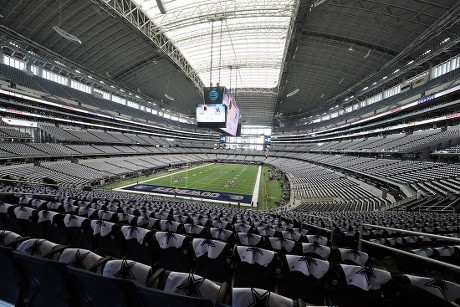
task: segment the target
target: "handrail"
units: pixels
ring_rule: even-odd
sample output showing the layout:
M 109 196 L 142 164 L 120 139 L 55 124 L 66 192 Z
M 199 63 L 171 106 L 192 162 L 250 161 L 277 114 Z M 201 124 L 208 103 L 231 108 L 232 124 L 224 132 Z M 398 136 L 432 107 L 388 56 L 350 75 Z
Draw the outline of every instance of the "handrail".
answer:
M 360 240 L 362 237 L 362 231 L 363 226 L 371 228 L 375 228 L 385 230 L 389 230 L 397 232 L 405 233 L 418 236 L 424 236 L 438 239 L 454 241 L 455 242 L 460 243 L 460 238 L 450 237 L 433 234 L 407 230 L 389 227 L 377 225 L 369 224 L 362 224 L 360 227 Z
M 361 242 L 377 247 L 392 251 L 396 253 L 408 256 L 417 259 L 425 261 L 442 266 L 446 267 L 452 270 L 460 272 L 460 267 L 449 263 L 426 257 L 415 254 L 405 251 L 373 242 L 366 240 L 364 240 L 360 239 L 359 243 L 361 247 Z M 360 248 L 359 246 L 359 250 L 361 250 Z
M 434 259 L 422 256 L 405 251 L 396 248 L 373 242 L 366 240 L 362 239 L 363 231 L 364 227 L 380 229 L 385 230 L 389 230 L 397 232 L 403 233 L 420 236 L 424 236 L 439 239 L 451 241 L 458 243 L 460 243 L 460 238 L 450 237 L 433 234 L 420 232 L 401 229 L 383 226 L 370 224 L 362 224 L 360 227 L 358 250 L 361 251 L 362 249 L 362 243 L 364 243 L 377 247 L 392 251 L 396 253 L 404 255 L 421 260 L 449 268 L 450 269 L 460 272 L 460 267 L 449 263 L 444 262 Z

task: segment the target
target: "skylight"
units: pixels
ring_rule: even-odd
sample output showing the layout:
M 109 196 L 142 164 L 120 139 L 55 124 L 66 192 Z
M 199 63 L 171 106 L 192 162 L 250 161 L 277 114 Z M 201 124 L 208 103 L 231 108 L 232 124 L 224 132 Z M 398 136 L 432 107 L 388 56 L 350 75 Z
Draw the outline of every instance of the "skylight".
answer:
M 174 44 L 195 70 L 205 85 L 209 85 L 210 81 L 214 84 L 218 82 L 228 87 L 249 88 L 276 88 L 279 77 L 287 38 L 291 21 L 299 0 L 282 0 L 278 1 L 248 0 L 161 0 L 166 14 L 161 13 L 156 0 L 131 0 L 140 7 Z M 211 67 L 211 53 L 212 55 L 212 70 Z

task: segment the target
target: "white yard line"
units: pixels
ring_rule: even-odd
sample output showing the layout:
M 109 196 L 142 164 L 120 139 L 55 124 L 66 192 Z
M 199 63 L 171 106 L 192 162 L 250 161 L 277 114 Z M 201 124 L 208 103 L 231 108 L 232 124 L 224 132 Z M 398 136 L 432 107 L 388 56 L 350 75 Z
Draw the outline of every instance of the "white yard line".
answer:
M 262 166 L 259 166 L 258 171 L 256 178 L 256 182 L 255 183 L 253 192 L 252 203 L 253 203 L 255 207 L 258 201 L 259 190 L 261 174 L 262 170 Z
M 157 179 L 163 178 L 175 175 L 179 173 L 185 172 L 191 170 L 207 166 L 214 164 L 215 163 L 207 163 L 209 164 L 205 164 L 192 168 L 191 168 L 176 172 L 172 172 L 172 173 L 157 177 L 151 179 L 147 179 L 143 181 L 139 182 L 139 184 L 147 182 L 156 180 Z M 123 191 L 122 189 L 129 186 L 133 185 L 135 183 L 132 183 L 130 184 L 113 189 L 113 190 L 118 191 Z

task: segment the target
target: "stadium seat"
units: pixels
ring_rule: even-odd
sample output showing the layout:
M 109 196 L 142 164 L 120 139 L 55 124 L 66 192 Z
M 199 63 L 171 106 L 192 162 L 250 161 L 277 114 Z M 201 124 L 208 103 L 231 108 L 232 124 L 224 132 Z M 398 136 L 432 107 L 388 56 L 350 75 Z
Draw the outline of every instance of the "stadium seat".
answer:
M 368 266 L 372 264 L 367 253 L 358 250 L 342 248 L 332 249 L 329 259 L 332 262 L 336 262 L 346 264 L 356 265 L 363 266 Z
M 9 207 L 9 219 L 8 224 L 6 228 L 11 231 L 15 232 L 21 235 L 28 235 L 30 225 L 33 221 L 37 219 L 37 210 L 21 205 L 17 205 L 19 206 Z
M 75 293 L 68 279 L 66 270 L 67 264 L 54 260 L 43 258 L 47 254 L 38 254 L 32 253 L 28 254 L 21 252 L 14 251 L 13 256 L 20 265 L 27 277 L 26 289 L 25 294 L 25 298 L 30 306 L 78 306 L 78 301 L 74 294 Z M 57 251 L 65 247 L 57 248 L 55 246 L 54 250 Z M 41 244 L 45 243 L 43 240 Z
M 7 302 L 16 306 L 20 306 L 23 302 L 24 298 L 23 295 L 26 283 L 27 282 L 25 273 L 15 259 L 13 258 L 12 253 L 18 244 L 28 239 L 20 236 L 19 234 L 4 230 L 0 230 L 0 300 Z
M 159 231 L 154 234 L 156 250 L 156 254 L 158 255 L 158 259 L 156 267 L 168 270 L 182 272 L 190 272 L 193 260 L 193 253 L 191 244 L 192 242 L 192 238 L 188 236 L 174 233 L 172 232 L 165 232 Z
M 126 253 L 126 241 L 122 232 L 121 231 L 121 226 L 117 224 L 100 220 L 92 220 L 90 223 L 93 231 L 94 241 L 94 251 L 103 256 L 111 256 L 115 258 L 123 258 Z
M 81 307 L 110 306 L 125 307 L 138 306 L 139 304 L 136 292 L 136 285 L 131 280 L 105 277 L 97 273 L 91 272 L 73 267 L 67 267 L 67 268 L 71 281 L 74 285 L 79 298 Z
M 282 263 L 276 252 L 256 247 L 240 246 L 236 246 L 235 259 L 236 265 L 233 280 L 232 287 L 255 287 L 274 292 L 277 291 L 278 282 L 281 272 Z
M 330 254 L 331 250 L 328 246 L 322 245 L 317 242 L 310 243 L 306 243 L 304 242 L 300 244 L 302 245 L 302 249 L 302 251 L 301 249 L 302 254 L 313 257 L 318 257 L 324 260 L 328 258 Z
M 64 218 L 68 239 L 67 243 L 72 247 L 91 249 L 93 248 L 93 232 L 91 226 L 91 222 L 89 219 L 72 214 L 66 214 Z
M 331 292 L 330 296 L 332 305 L 347 306 L 388 306 L 394 300 L 395 286 L 395 282 L 390 282 L 392 279 L 392 274 L 387 271 L 370 267 L 358 266 L 352 265 L 340 264 L 333 267 L 334 271 L 338 274 L 337 286 Z
M 140 227 L 130 226 L 121 226 L 121 231 L 123 234 L 126 241 L 126 252 L 125 257 L 129 259 L 143 263 L 150 266 L 154 266 L 157 260 L 158 256 L 155 249 L 154 241 L 154 232 Z
M 418 276 L 406 274 L 398 274 L 392 278 L 399 283 L 401 287 L 399 290 L 393 306 L 400 307 L 412 305 L 428 307 L 429 306 L 453 306 L 452 302 L 457 305 L 460 301 L 460 285 L 449 281 L 435 278 Z
M 161 269 L 155 273 L 155 276 L 153 280 L 152 286 L 169 294 L 181 296 L 186 296 L 195 298 L 195 302 L 194 305 L 199 306 L 212 306 L 217 302 L 224 302 L 228 300 L 227 296 L 229 291 L 227 282 L 221 284 L 202 277 L 202 276 L 190 273 L 176 272 L 168 271 Z M 169 299 L 174 302 L 174 300 L 170 297 Z
M 282 277 L 280 282 L 279 293 L 280 294 L 293 299 L 301 298 L 306 302 L 310 304 L 321 305 L 326 305 L 327 301 L 326 297 L 330 288 L 331 288 L 332 281 L 338 277 L 333 270 L 330 270 L 330 265 L 328 261 L 313 258 L 304 256 L 286 254 L 282 257 L 283 263 Z
M 257 234 L 256 234 L 249 232 L 238 232 L 237 231 L 236 236 L 237 242 L 235 243 L 239 245 L 250 246 L 255 246 L 262 247 L 266 245 L 266 243 L 263 237 Z
M 232 271 L 231 270 L 232 260 L 234 251 L 232 246 L 225 242 L 217 240 L 210 239 L 194 238 L 192 241 L 192 245 L 195 257 L 194 264 L 193 273 L 214 281 L 221 283 L 225 281 L 230 281 Z
M 233 288 L 231 298 L 231 306 L 261 306 L 294 307 L 305 307 L 306 305 L 304 301 L 301 298 L 297 299 L 291 299 L 264 289 L 256 288 L 249 288 L 241 287 L 239 288 Z

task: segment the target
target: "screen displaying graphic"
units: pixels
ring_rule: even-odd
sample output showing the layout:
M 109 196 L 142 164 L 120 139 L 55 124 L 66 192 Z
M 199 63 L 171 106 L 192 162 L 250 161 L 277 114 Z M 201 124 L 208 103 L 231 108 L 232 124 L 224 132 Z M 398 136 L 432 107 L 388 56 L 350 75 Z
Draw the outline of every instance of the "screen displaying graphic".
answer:
M 196 106 L 196 119 L 198 127 L 221 128 L 226 127 L 226 106 L 223 104 L 200 104 Z
M 220 129 L 229 135 L 236 136 L 238 128 L 238 123 L 240 115 L 239 109 L 233 97 L 227 92 L 226 88 L 224 88 L 222 100 L 222 102 L 227 108 L 227 117 L 226 124 L 225 128 Z
M 204 87 L 203 90 L 203 100 L 205 104 L 218 104 L 222 103 L 223 95 L 225 88 L 225 87 L 220 86 L 216 86 L 214 87 Z

